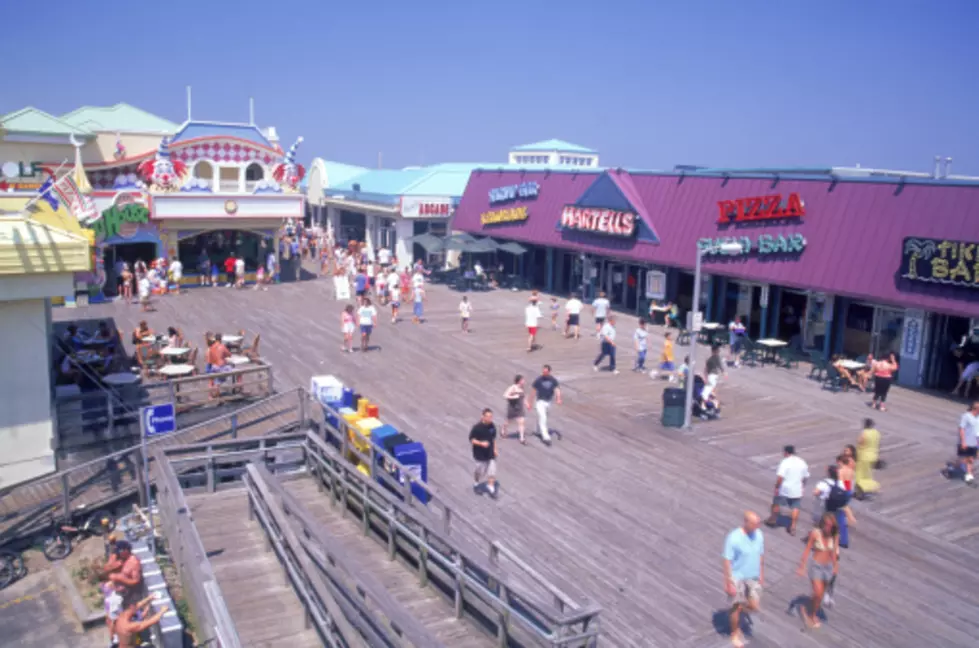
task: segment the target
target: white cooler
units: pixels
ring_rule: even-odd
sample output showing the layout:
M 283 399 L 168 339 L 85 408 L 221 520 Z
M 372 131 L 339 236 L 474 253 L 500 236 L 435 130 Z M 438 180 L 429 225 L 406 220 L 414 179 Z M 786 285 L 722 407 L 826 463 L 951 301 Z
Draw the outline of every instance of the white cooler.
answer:
M 344 385 L 341 381 L 334 376 L 330 375 L 324 375 L 311 377 L 310 391 L 311 395 L 324 405 L 330 402 L 342 401 Z

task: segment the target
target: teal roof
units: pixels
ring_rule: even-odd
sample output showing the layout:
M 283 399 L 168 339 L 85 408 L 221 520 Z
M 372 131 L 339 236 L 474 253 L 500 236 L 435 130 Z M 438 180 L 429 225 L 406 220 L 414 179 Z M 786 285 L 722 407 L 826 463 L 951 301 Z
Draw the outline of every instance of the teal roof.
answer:
M 334 190 L 343 191 L 354 191 L 354 184 L 359 186 L 358 192 L 368 194 L 401 195 L 413 185 L 426 177 L 431 172 L 425 169 L 410 170 L 370 170 L 360 174 L 351 176 L 343 182 L 336 182 L 330 177 L 330 186 L 325 190 L 329 192 Z
M 513 151 L 547 151 L 568 152 L 590 154 L 597 154 L 597 151 L 578 145 L 557 139 L 550 139 L 534 143 L 517 146 L 510 149 Z
M 321 160 L 326 173 L 330 189 L 340 185 L 344 185 L 352 178 L 366 173 L 370 171 L 368 168 L 360 166 L 325 160 Z
M 83 128 L 65 122 L 41 110 L 32 107 L 29 107 L 0 116 L 0 125 L 4 130 L 14 133 L 25 133 L 50 136 L 65 136 L 74 135 L 84 137 L 91 137 L 91 133 Z
M 112 106 L 106 107 L 84 106 L 62 116 L 61 120 L 74 126 L 94 131 L 169 133 L 175 133 L 179 125 L 135 107 L 124 103 L 118 103 Z
M 471 169 L 462 170 L 434 170 L 429 172 L 427 176 L 403 190 L 402 195 L 427 196 L 440 196 L 461 197 L 469 180 Z

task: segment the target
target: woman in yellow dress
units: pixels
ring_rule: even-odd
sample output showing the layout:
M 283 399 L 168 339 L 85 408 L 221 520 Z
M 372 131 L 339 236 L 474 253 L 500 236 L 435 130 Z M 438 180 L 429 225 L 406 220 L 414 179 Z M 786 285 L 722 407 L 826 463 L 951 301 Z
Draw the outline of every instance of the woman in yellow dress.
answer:
M 864 427 L 858 439 L 858 450 L 856 454 L 855 484 L 857 493 L 861 498 L 879 491 L 880 485 L 873 477 L 873 469 L 879 460 L 880 438 L 880 433 L 875 427 L 874 420 L 867 418 L 864 422 Z

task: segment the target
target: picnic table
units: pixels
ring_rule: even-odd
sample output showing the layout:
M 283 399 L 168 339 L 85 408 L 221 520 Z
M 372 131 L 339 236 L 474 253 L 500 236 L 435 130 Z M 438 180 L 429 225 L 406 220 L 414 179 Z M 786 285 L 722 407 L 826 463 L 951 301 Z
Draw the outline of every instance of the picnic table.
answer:
M 782 340 L 771 338 L 757 340 L 757 344 L 765 349 L 765 357 L 762 362 L 770 361 L 776 362 L 778 350 L 788 346 L 788 343 Z
M 140 381 L 140 377 L 138 375 L 131 372 L 119 372 L 106 375 L 101 379 L 105 384 L 113 386 L 124 386 L 136 384 Z
M 193 365 L 185 364 L 168 364 L 161 367 L 157 370 L 158 373 L 168 378 L 188 376 L 194 372 L 195 368 Z
M 841 366 L 849 371 L 854 371 L 864 369 L 867 363 L 848 359 L 844 359 L 839 361 L 840 366 Z
M 701 330 L 704 337 L 704 342 L 711 346 L 715 344 L 717 338 L 723 333 L 724 327 L 722 324 L 713 322 L 706 322 L 701 325 Z
M 227 358 L 227 363 L 233 366 L 237 366 L 247 364 L 251 362 L 251 359 L 246 356 L 242 355 L 232 355 Z
M 190 348 L 178 347 L 165 347 L 160 352 L 161 356 L 170 361 L 174 362 L 176 358 L 184 356 L 190 352 Z

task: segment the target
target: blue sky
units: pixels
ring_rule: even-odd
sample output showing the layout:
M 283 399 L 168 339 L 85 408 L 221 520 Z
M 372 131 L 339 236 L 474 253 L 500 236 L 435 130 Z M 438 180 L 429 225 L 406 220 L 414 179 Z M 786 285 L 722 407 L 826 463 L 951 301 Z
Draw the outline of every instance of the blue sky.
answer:
M 249 96 L 255 97 L 258 123 L 277 126 L 286 146 L 298 135 L 305 135 L 302 160 L 316 156 L 374 167 L 381 150 L 385 168 L 446 161 L 503 161 L 509 146 L 554 137 L 599 149 L 603 164 L 635 168 L 669 168 L 680 162 L 720 166 L 851 165 L 930 170 L 934 154 L 954 157 L 953 172 L 979 175 L 979 38 L 979 3 L 974 0 L 720 0 L 588 2 L 564 0 L 296 2 L 287 0 L 142 3 L 102 0 L 84 11 L 78 3 L 53 0 L 42 5 L 3 3 L 5 65 L 0 90 L 0 114 L 29 104 L 59 115 L 84 104 L 108 105 L 122 100 L 178 122 L 186 115 L 185 85 L 193 85 L 194 117 L 246 122 Z

